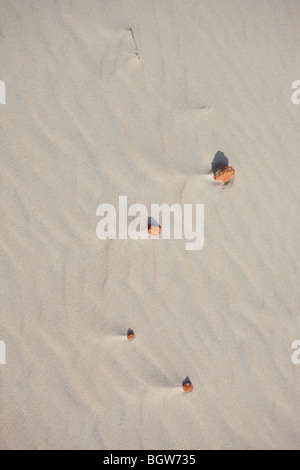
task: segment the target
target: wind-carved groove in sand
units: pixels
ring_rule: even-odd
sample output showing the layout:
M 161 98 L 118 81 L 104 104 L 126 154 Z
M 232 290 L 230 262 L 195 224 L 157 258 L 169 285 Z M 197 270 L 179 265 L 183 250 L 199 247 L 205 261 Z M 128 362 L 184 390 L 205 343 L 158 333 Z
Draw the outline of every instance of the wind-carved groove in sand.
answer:
M 138 59 L 140 59 L 140 55 L 138 49 L 136 41 L 133 30 L 131 27 L 129 29 L 131 33 L 135 46 L 136 49 L 135 54 L 136 55 Z
M 210 107 L 209 105 L 206 105 L 202 106 L 191 106 L 190 109 L 194 109 L 203 111 L 208 112 L 209 112 L 211 108 Z

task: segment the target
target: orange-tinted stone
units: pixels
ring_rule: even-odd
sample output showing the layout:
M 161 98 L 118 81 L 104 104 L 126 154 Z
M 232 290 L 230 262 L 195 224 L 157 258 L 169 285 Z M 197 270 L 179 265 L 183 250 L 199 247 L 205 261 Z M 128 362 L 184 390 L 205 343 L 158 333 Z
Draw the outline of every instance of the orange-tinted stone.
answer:
M 233 178 L 235 174 L 235 170 L 232 167 L 225 165 L 220 167 L 214 172 L 213 177 L 214 175 L 214 180 L 219 181 L 226 182 Z
M 193 386 L 192 383 L 188 382 L 188 383 L 183 384 L 183 388 L 184 392 L 191 392 L 193 390 Z
M 148 232 L 153 235 L 159 235 L 162 229 L 158 226 L 154 225 L 152 225 L 148 227 Z

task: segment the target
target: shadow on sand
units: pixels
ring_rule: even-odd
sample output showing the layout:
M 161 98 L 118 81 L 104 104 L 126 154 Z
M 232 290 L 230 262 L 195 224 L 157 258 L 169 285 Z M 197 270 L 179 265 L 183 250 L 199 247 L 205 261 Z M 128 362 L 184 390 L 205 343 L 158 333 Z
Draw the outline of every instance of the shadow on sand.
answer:
M 182 381 L 182 385 L 183 387 L 186 383 L 187 384 L 191 383 L 191 381 L 188 376 Z
M 161 228 L 161 227 L 157 221 L 152 217 L 148 217 L 148 230 L 151 226 L 155 226 Z
M 211 162 L 212 172 L 214 173 L 218 167 L 226 165 L 229 165 L 229 161 L 228 159 L 223 152 L 219 151 L 215 154 L 213 161 Z

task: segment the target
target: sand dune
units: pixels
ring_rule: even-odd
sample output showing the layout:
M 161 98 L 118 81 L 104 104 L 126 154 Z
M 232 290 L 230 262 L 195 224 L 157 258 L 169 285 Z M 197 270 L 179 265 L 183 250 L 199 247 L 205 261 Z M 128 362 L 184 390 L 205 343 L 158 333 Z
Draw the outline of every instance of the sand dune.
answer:
M 0 340 L 5 341 L 7 352 L 6 365 L 0 365 L 0 449 L 298 449 L 300 444 L 299 384 L 300 367 L 291 362 L 293 340 L 300 339 L 299 236 L 299 181 L 300 107 L 291 102 L 293 80 L 299 79 L 300 10 L 298 1 L 179 0 L 99 1 L 0 1 L 0 79 L 6 83 L 6 105 L 0 105 L 1 132 L 1 313 Z M 129 203 L 205 204 L 205 245 L 200 251 L 186 251 L 183 240 L 100 240 L 96 237 L 97 205 L 104 203 L 118 204 L 119 195 L 127 195 Z M 237 172 L 233 183 L 223 187 L 213 182 L 210 166 L 217 152 L 222 152 Z M 195 385 L 192 393 L 184 394 L 180 385 L 187 374 Z M 127 328 L 133 328 L 137 337 L 129 343 L 126 338 Z M 131 35 L 133 29 L 139 56 Z

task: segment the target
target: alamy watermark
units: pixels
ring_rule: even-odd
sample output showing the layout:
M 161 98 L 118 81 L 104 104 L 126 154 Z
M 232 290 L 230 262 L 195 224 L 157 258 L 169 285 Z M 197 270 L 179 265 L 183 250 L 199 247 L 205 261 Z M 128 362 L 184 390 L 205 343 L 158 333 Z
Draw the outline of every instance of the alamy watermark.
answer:
M 300 104 L 300 80 L 295 80 L 292 85 L 292 89 L 296 89 L 296 91 L 294 91 L 291 98 L 292 102 L 292 103 L 297 105 Z
M 0 364 L 6 364 L 6 347 L 4 341 L 1 341 L 0 339 Z
M 128 207 L 127 200 L 127 196 L 119 196 L 118 217 L 117 216 L 117 211 L 114 205 L 105 203 L 98 206 L 95 214 L 102 218 L 98 223 L 96 229 L 97 236 L 100 240 L 111 239 L 125 239 L 129 238 L 134 240 L 143 239 L 156 239 L 160 237 L 148 233 L 149 218 L 157 225 L 161 226 L 161 239 L 171 239 L 171 216 L 174 220 L 173 235 L 173 239 L 186 239 L 185 250 L 200 250 L 204 244 L 204 204 L 185 204 L 184 203 L 183 207 L 179 204 L 174 204 L 170 206 L 167 204 L 151 204 L 150 218 L 147 207 L 144 204 L 136 203 Z M 128 217 L 135 218 L 128 223 Z M 118 231 L 117 228 L 117 218 L 118 220 Z
M 299 365 L 300 363 L 300 340 L 295 340 L 292 344 L 292 349 L 296 349 L 295 350 L 291 357 L 292 363 L 295 365 Z
M 0 104 L 6 104 L 6 86 L 4 81 L 0 80 Z

